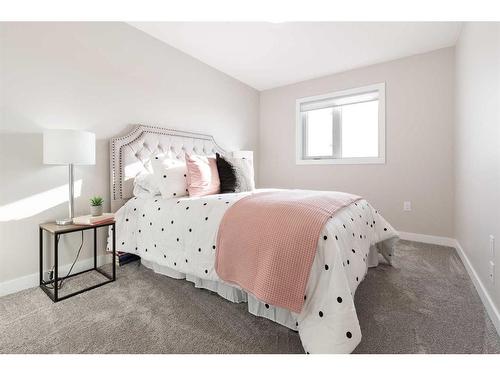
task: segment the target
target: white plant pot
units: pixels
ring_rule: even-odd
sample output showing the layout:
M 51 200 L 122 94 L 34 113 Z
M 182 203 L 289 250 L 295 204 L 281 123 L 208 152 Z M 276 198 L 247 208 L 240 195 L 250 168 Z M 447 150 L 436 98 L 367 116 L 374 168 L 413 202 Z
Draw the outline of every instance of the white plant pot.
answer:
M 102 205 L 100 206 L 90 206 L 90 212 L 92 216 L 99 216 L 103 214 L 103 209 Z

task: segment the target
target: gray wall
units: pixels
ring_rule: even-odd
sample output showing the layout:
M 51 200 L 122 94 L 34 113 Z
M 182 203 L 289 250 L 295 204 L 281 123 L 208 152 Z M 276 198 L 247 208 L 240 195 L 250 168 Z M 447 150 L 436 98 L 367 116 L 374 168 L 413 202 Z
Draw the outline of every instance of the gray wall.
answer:
M 302 82 L 261 92 L 260 103 L 260 186 L 269 187 L 300 188 L 347 191 L 358 194 L 368 199 L 398 230 L 423 234 L 453 237 L 453 116 L 454 94 L 454 48 L 448 48 L 436 51 Z M 295 165 L 295 99 L 371 84 L 386 81 L 386 165 Z M 406 199 L 412 201 L 413 211 L 403 213 L 403 203 Z
M 457 63 L 456 68 L 456 87 L 455 167 L 456 185 L 455 214 L 455 234 L 457 239 L 496 306 L 500 310 L 500 233 L 500 23 L 466 23 L 461 33 L 456 50 Z M 488 264 L 491 259 L 496 262 L 495 283 L 490 282 Z M 489 249 L 489 235 L 494 235 L 496 239 L 496 255 L 492 256 Z
M 63 167 L 42 165 L 42 128 L 73 128 L 90 130 L 97 134 L 97 165 L 76 167 L 76 180 L 83 180 L 81 195 L 76 201 L 76 215 L 88 214 L 88 198 L 95 194 L 102 195 L 109 206 L 109 171 L 108 138 L 126 132 L 132 124 L 141 123 L 212 134 L 220 145 L 227 150 L 242 149 L 257 150 L 259 98 L 257 91 L 126 24 L 120 23 L 0 23 L 0 168 L 1 174 L 0 195 L 0 282 L 26 276 L 37 272 L 38 250 L 38 223 L 67 216 L 67 203 L 61 203 L 54 206 L 44 193 L 67 183 L 67 170 Z M 72 261 L 79 240 L 78 234 L 62 245 L 69 246 L 62 254 L 62 263 Z

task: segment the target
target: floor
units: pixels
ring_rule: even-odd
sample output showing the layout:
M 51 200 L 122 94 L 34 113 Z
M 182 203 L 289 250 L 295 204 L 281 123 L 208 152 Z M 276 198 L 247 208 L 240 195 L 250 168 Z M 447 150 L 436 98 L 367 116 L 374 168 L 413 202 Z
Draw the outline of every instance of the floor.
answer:
M 136 263 L 120 267 L 116 282 L 54 304 L 48 298 L 38 287 L 0 298 L 0 353 L 303 353 L 298 334 L 273 322 L 248 314 L 245 304 L 231 303 L 210 292 L 194 288 L 191 283 L 159 275 Z M 354 353 L 500 353 L 500 340 L 463 266 L 454 249 L 405 241 L 400 241 L 396 247 L 393 267 L 384 264 L 369 270 L 368 276 L 356 292 L 355 301 L 363 335 L 362 341 Z M 99 275 L 86 275 L 67 283 L 65 293 Z

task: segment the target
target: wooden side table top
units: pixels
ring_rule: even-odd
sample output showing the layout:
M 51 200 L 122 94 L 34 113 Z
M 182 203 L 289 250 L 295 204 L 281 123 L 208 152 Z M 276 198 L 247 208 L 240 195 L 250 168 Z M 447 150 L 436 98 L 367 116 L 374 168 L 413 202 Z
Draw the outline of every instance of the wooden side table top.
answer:
M 104 223 L 85 225 L 67 224 L 69 225 L 58 225 L 54 222 L 43 223 L 38 226 L 43 229 L 52 234 L 60 234 L 95 228 L 112 225 L 114 224 L 114 219 Z

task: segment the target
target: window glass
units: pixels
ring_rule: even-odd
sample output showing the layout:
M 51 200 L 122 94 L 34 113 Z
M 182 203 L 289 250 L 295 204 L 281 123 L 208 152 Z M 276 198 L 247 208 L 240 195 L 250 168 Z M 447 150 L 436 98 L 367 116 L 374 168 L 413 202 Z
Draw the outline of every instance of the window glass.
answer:
M 365 157 L 378 157 L 378 100 L 367 102 L 342 106 L 342 152 L 341 154 L 343 158 Z
M 307 143 L 306 149 L 309 157 L 331 156 L 333 151 L 332 126 L 332 108 L 326 108 L 322 109 L 308 111 L 306 115 L 307 121 L 307 133 L 306 137 Z

